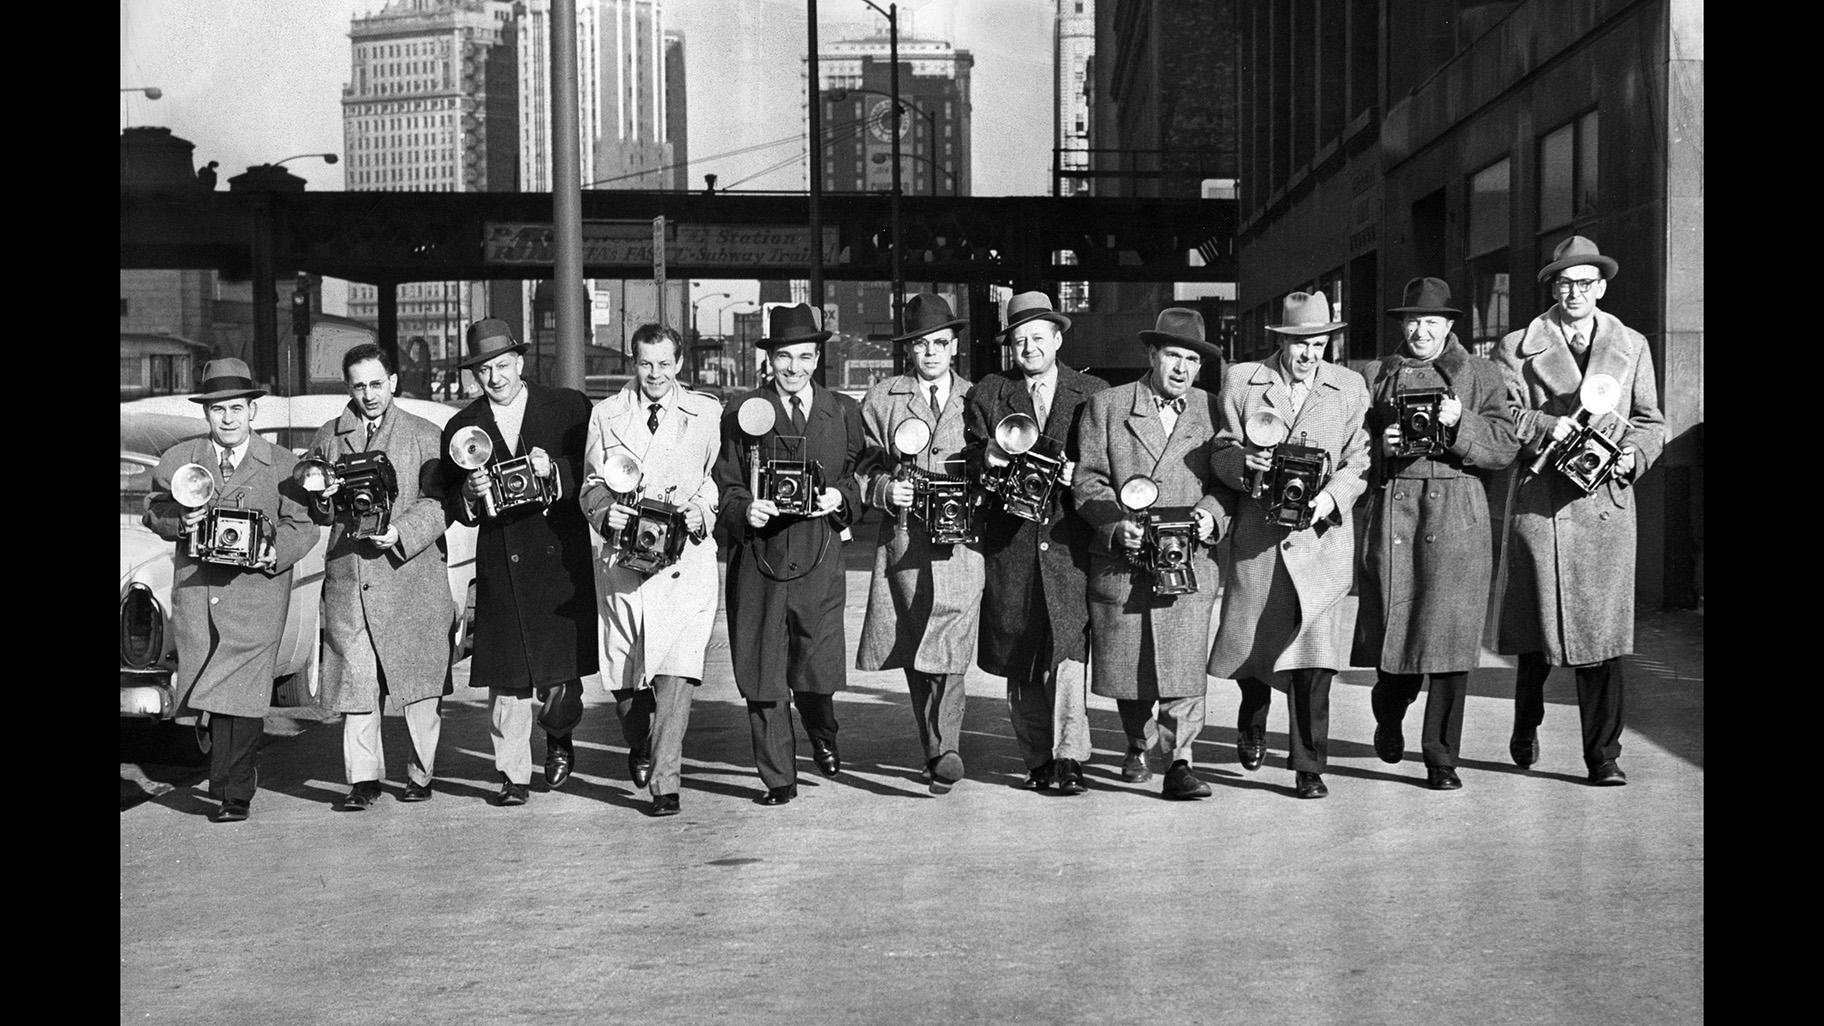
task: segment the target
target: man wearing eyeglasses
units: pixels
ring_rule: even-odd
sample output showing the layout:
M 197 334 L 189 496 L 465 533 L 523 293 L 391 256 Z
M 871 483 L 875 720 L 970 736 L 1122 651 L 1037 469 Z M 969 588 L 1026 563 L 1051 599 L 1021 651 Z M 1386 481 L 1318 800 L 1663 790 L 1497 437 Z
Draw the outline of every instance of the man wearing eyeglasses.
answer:
M 1594 418 L 1590 426 L 1620 446 L 1613 476 L 1587 495 L 1565 475 L 1549 468 L 1539 475 L 1516 473 L 1509 501 L 1511 507 L 1498 651 L 1519 656 L 1510 754 L 1518 767 L 1530 767 L 1541 757 L 1537 731 L 1544 715 L 1543 686 L 1553 666 L 1574 667 L 1589 783 L 1599 786 L 1622 786 L 1627 780 L 1618 765 L 1624 711 L 1621 657 L 1632 653 L 1636 530 L 1632 486 L 1658 456 L 1665 438 L 1651 355 L 1644 337 L 1598 306 L 1619 266 L 1589 239 L 1574 235 L 1558 245 L 1537 279 L 1549 285 L 1556 305 L 1499 343 L 1494 359 L 1514 376 L 1519 395 L 1516 427 L 1523 469 L 1541 449 L 1573 433 L 1582 384 L 1588 375 L 1607 374 L 1619 381 L 1621 401 L 1613 411 Z

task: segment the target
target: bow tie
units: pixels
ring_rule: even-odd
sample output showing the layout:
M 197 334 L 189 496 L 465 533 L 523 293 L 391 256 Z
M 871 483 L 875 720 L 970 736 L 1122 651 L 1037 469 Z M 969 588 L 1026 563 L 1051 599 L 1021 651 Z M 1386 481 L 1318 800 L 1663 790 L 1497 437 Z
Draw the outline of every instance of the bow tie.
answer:
M 1172 408 L 1175 413 L 1182 414 L 1185 408 L 1186 401 L 1183 396 L 1171 399 L 1155 396 L 1155 402 L 1158 409 L 1162 412 L 1168 407 Z

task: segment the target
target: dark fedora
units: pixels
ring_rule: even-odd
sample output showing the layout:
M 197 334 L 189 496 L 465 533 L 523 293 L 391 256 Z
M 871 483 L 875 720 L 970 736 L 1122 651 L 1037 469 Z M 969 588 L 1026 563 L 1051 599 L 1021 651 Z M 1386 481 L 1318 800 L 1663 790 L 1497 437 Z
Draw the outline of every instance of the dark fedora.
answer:
M 1204 319 L 1198 310 L 1180 307 L 1168 307 L 1157 315 L 1155 329 L 1138 332 L 1141 341 L 1150 347 L 1177 346 L 1193 349 L 1203 354 L 1220 358 L 1223 354 L 1218 347 L 1206 341 Z
M 1451 293 L 1448 283 L 1436 277 L 1415 277 L 1405 284 L 1403 296 L 1403 305 L 1387 309 L 1390 316 L 1422 315 L 1434 315 L 1457 318 L 1462 316 L 1462 311 L 1449 305 L 1451 301 Z
M 917 293 L 907 301 L 904 315 L 905 333 L 895 336 L 890 340 L 896 343 L 910 341 L 947 328 L 960 330 L 967 325 L 967 319 L 955 317 L 951 307 L 943 296 L 932 293 Z
M 505 353 L 523 354 L 528 348 L 526 344 L 516 342 L 506 321 L 490 317 L 475 322 L 467 328 L 466 339 L 469 355 L 459 365 L 465 369 L 476 367 Z
M 1330 304 L 1322 290 L 1313 293 L 1295 292 L 1288 294 L 1283 303 L 1282 322 L 1278 325 L 1268 325 L 1266 330 L 1290 336 L 1304 336 L 1325 335 L 1346 327 L 1347 321 L 1331 321 Z
M 1054 310 L 1049 296 L 1039 290 L 1016 294 L 1009 301 L 1007 309 L 1007 323 L 996 335 L 1006 335 L 1019 325 L 1035 319 L 1045 319 L 1058 325 L 1061 330 L 1068 330 L 1072 324 L 1070 319 Z
M 1594 241 L 1579 235 L 1574 235 L 1559 244 L 1554 251 L 1552 260 L 1539 271 L 1537 279 L 1540 283 L 1548 282 L 1555 273 L 1567 267 L 1586 265 L 1598 267 L 1604 279 L 1612 279 L 1618 275 L 1618 263 L 1612 258 L 1601 254 Z
M 205 405 L 229 399 L 242 397 L 253 399 L 266 395 L 267 391 L 256 384 L 246 363 L 237 358 L 224 358 L 209 361 L 205 364 L 201 394 L 189 397 L 190 401 Z
M 768 335 L 754 343 L 757 347 L 769 350 L 780 346 L 808 342 L 820 343 L 831 337 L 832 331 L 820 330 L 815 313 L 810 305 L 801 303 L 787 306 L 775 306 L 768 311 Z

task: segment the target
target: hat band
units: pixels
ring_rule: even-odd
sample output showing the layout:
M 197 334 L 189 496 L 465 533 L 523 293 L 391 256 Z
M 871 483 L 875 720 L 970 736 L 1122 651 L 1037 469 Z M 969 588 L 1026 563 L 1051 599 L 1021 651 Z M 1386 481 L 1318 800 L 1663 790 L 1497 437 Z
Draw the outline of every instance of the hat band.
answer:
M 260 390 L 258 385 L 250 378 L 235 376 L 207 378 L 203 384 L 202 389 L 203 393 L 208 394 L 227 391 L 256 391 Z

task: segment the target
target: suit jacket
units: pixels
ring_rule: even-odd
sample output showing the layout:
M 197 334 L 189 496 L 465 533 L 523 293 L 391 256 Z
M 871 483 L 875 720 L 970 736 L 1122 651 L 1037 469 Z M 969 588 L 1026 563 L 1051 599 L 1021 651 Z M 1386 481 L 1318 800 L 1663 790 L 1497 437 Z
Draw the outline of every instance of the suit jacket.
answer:
M 589 530 L 575 497 L 579 486 L 590 411 L 589 400 L 579 391 L 526 383 L 527 404 L 517 450 L 508 451 L 485 394 L 457 412 L 446 424 L 440 439 L 441 477 L 449 517 L 479 526 L 476 544 L 476 614 L 471 679 L 474 686 L 513 690 L 546 687 L 596 672 L 598 662 Z M 558 497 L 549 507 L 522 506 L 483 521 L 464 499 L 462 481 L 467 474 L 448 457 L 449 442 L 457 431 L 471 425 L 483 427 L 494 443 L 496 463 L 543 448 L 550 457 L 558 482 Z

